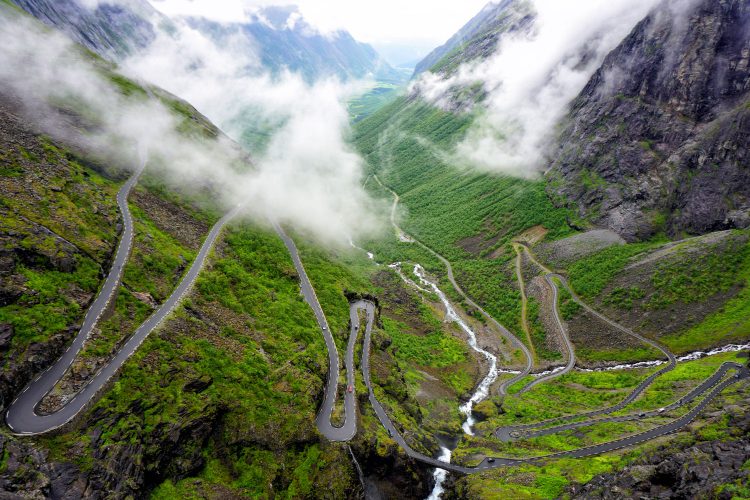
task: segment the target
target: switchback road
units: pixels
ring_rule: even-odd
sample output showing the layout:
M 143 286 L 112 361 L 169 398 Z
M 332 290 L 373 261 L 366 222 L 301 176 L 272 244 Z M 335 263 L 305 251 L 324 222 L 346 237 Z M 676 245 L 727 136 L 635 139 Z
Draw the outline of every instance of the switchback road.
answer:
M 403 229 L 399 227 L 396 221 L 396 212 L 400 199 L 397 193 L 382 183 L 377 175 L 372 175 L 376 182 L 384 189 L 391 193 L 394 199 L 390 215 L 390 221 L 395 230 L 397 235 L 401 240 L 413 242 L 425 250 L 436 258 L 446 267 L 448 280 L 456 291 L 465 301 L 468 304 L 475 309 L 506 338 L 515 346 L 523 352 L 526 362 L 525 366 L 521 372 L 510 379 L 502 383 L 499 388 L 499 393 L 506 396 L 508 387 L 509 387 L 529 374 L 533 367 L 533 358 L 532 354 L 527 346 L 511 332 L 469 297 L 463 290 L 456 281 L 451 263 L 444 257 L 431 248 L 412 236 L 407 234 Z
M 61 358 L 24 389 L 11 405 L 6 413 L 6 423 L 14 433 L 22 435 L 38 434 L 50 431 L 66 424 L 82 411 L 94 398 L 99 390 L 110 380 L 153 330 L 172 312 L 195 281 L 213 245 L 223 228 L 240 210 L 239 206 L 227 214 L 214 225 L 189 269 L 171 295 L 136 331 L 105 366 L 99 370 L 77 394 L 58 411 L 47 415 L 40 415 L 35 411 L 41 401 L 64 375 L 81 350 L 85 342 L 101 315 L 115 295 L 121 281 L 123 271 L 131 249 L 134 231 L 132 218 L 127 203 L 128 196 L 143 169 L 145 160 L 136 172 L 118 192 L 117 202 L 123 217 L 123 230 L 110 272 L 99 294 L 87 313 L 82 326 L 73 342 Z
M 497 468 L 538 462 L 559 458 L 581 458 L 609 452 L 636 445 L 680 430 L 693 421 L 717 395 L 727 387 L 742 380 L 750 379 L 750 371 L 747 367 L 734 363 L 725 363 L 706 381 L 681 400 L 666 408 L 664 413 L 686 405 L 701 396 L 702 400 L 684 415 L 667 423 L 637 434 L 632 435 L 613 441 L 574 450 L 526 459 L 495 457 L 486 457 L 476 466 L 470 467 L 447 463 L 425 455 L 415 450 L 408 444 L 375 395 L 370 376 L 371 333 L 375 309 L 374 304 L 366 301 L 358 301 L 351 304 L 352 310 L 363 310 L 367 313 L 362 361 L 362 373 L 369 392 L 369 401 L 377 417 L 392 439 L 397 442 L 409 457 L 431 466 L 463 474 L 470 474 Z M 351 314 L 354 321 L 351 327 L 353 332 L 359 329 L 359 321 L 358 314 Z M 645 418 L 664 414 L 657 411 L 650 411 L 635 418 Z M 598 423 L 598 421 L 591 421 L 587 423 L 571 424 L 571 428 Z M 736 371 L 734 376 L 726 377 L 730 370 Z
M 321 306 L 303 265 L 294 241 L 287 235 L 279 224 L 273 223 L 275 230 L 284 243 L 291 257 L 300 280 L 301 293 L 313 312 L 325 341 L 329 357 L 328 379 L 324 389 L 324 399 L 316 418 L 316 424 L 320 432 L 331 441 L 347 441 L 352 439 L 356 433 L 356 406 L 354 391 L 346 391 L 344 399 L 345 421 L 341 427 L 334 426 L 331 422 L 331 418 L 338 394 L 339 360 L 338 350 Z M 354 350 L 357 338 L 356 332 L 352 331 L 345 360 L 347 372 L 347 386 L 354 388 Z

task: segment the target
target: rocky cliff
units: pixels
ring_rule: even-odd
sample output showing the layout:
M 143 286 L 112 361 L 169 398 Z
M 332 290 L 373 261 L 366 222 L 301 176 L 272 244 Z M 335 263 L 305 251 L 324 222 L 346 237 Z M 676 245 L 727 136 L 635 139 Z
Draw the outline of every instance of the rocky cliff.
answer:
M 414 76 L 429 70 L 449 73 L 457 68 L 461 64 L 476 60 L 482 60 L 494 53 L 500 40 L 502 34 L 530 28 L 534 18 L 533 12 L 529 3 L 521 0 L 502 0 L 488 3 L 483 9 L 444 44 L 435 49 L 416 65 Z
M 72 39 L 108 59 L 117 59 L 122 58 L 148 46 L 156 38 L 155 20 L 165 20 L 146 0 L 130 0 L 115 2 L 102 2 L 89 9 L 75 0 L 12 0 L 20 7 L 46 24 L 60 29 L 69 35 Z
M 750 3 L 746 0 L 665 0 L 611 53 L 574 102 L 569 116 L 561 126 L 558 145 L 551 153 L 550 193 L 565 199 L 583 215 L 633 241 L 661 232 L 676 236 L 750 225 Z

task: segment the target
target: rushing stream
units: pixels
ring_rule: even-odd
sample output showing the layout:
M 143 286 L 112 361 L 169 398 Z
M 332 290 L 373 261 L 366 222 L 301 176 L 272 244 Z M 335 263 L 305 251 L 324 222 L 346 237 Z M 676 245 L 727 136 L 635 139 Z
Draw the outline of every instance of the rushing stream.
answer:
M 474 435 L 472 428 L 476 421 L 473 415 L 473 406 L 488 397 L 490 387 L 496 380 L 500 372 L 497 367 L 497 358 L 489 352 L 479 347 L 476 335 L 469 325 L 460 317 L 444 293 L 436 284 L 427 278 L 424 268 L 418 264 L 414 266 L 413 273 L 418 279 L 422 286 L 412 281 L 403 274 L 400 263 L 390 265 L 406 283 L 424 292 L 433 292 L 440 300 L 446 309 L 446 314 L 448 319 L 458 324 L 466 334 L 471 348 L 485 357 L 490 362 L 490 368 L 488 373 L 479 385 L 469 400 L 458 408 L 467 417 L 462 426 L 465 434 Z M 435 480 L 435 485 L 432 492 L 427 500 L 438 500 L 444 491 L 443 484 L 448 473 L 442 469 L 435 469 L 433 476 Z M 451 450 L 441 445 L 441 453 L 437 460 L 449 463 L 451 458 Z
M 471 348 L 486 358 L 490 364 L 488 373 L 479 385 L 474 393 L 468 401 L 459 407 L 460 411 L 467 417 L 462 427 L 466 434 L 473 435 L 473 426 L 476 422 L 473 415 L 473 406 L 487 398 L 489 394 L 490 387 L 498 379 L 497 359 L 494 355 L 479 346 L 475 332 L 470 327 L 457 313 L 443 291 L 439 289 L 435 283 L 428 280 L 424 269 L 418 263 L 414 268 L 413 272 L 419 279 L 423 286 L 429 287 L 439 298 L 446 308 L 447 316 L 450 320 L 458 324 L 468 337 L 468 342 Z
M 427 500 L 439 500 L 444 492 L 443 484 L 447 476 L 447 472 L 445 469 L 437 468 L 433 471 L 433 476 L 435 480 L 435 485 Z M 450 463 L 451 457 L 451 450 L 445 446 L 441 446 L 441 453 L 437 460 L 446 463 Z
M 414 267 L 413 274 L 418 278 L 420 285 L 404 274 L 401 268 L 402 263 L 398 262 L 388 266 L 398 274 L 405 283 L 425 293 L 434 293 L 444 305 L 448 319 L 457 323 L 466 334 L 471 348 L 486 358 L 490 365 L 489 372 L 479 385 L 470 399 L 458 408 L 467 417 L 462 426 L 465 433 L 474 436 L 473 427 L 476 421 L 473 415 L 473 406 L 488 397 L 490 388 L 497 379 L 500 373 L 518 374 L 518 371 L 498 369 L 496 356 L 479 347 L 476 335 L 469 325 L 460 317 L 443 291 L 433 282 L 429 280 L 423 267 L 417 263 Z M 697 351 L 677 358 L 678 361 L 690 361 L 713 355 L 730 352 L 737 352 L 750 349 L 750 344 L 732 344 L 707 351 Z M 585 372 L 601 372 L 659 366 L 668 362 L 663 360 L 656 360 L 592 369 L 576 369 Z M 433 474 L 435 485 L 427 500 L 439 500 L 444 491 L 443 485 L 448 473 L 443 469 L 436 468 Z M 439 460 L 446 463 L 450 463 L 451 457 L 451 450 L 441 444 Z M 558 367 L 548 371 L 533 375 L 537 377 L 545 376 L 565 368 Z M 350 239 L 350 245 L 367 253 L 369 259 L 374 261 L 374 255 L 356 246 Z

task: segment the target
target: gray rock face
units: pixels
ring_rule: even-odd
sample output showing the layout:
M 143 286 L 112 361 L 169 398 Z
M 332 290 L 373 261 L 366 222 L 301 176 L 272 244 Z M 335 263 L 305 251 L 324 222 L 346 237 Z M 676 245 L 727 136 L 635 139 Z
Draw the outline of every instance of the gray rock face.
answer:
M 747 415 L 740 417 L 732 417 L 732 425 L 738 425 L 738 432 L 746 434 L 738 439 L 723 441 L 704 442 L 681 450 L 663 449 L 645 458 L 639 463 L 616 473 L 597 476 L 587 484 L 573 486 L 569 492 L 570 498 L 579 499 L 610 499 L 633 498 L 666 499 L 709 498 L 726 499 L 737 498 L 730 489 L 722 489 L 723 485 L 747 481 L 749 473 L 744 466 L 750 454 L 750 439 L 747 434 L 749 421 Z
M 688 2 L 664 0 L 608 57 L 573 104 L 570 115 L 563 125 L 558 147 L 551 152 L 550 189 L 566 198 L 584 215 L 632 241 L 647 237 L 662 230 L 674 235 L 684 232 L 695 234 L 734 227 L 747 227 L 750 190 L 750 3 L 745 0 L 703 0 Z
M 414 75 L 438 68 L 452 70 L 460 64 L 475 60 L 482 60 L 495 52 L 501 36 L 504 33 L 521 31 L 529 28 L 533 23 L 534 15 L 527 3 L 519 0 L 500 0 L 502 1 L 488 3 L 483 9 L 444 44 L 435 49 L 416 65 Z
M 116 60 L 131 54 L 137 50 L 147 47 L 154 39 L 156 34 L 152 21 L 161 19 L 161 15 L 145 0 L 121 0 L 112 3 L 102 2 L 93 9 L 86 8 L 75 0 L 12 0 L 20 7 L 47 24 L 63 31 L 76 41 L 106 58 Z

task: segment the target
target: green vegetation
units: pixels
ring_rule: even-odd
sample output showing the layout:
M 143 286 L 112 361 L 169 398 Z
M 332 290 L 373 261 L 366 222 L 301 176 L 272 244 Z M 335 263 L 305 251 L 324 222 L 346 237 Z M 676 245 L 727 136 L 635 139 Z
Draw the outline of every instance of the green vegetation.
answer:
M 108 73 L 109 79 L 120 91 L 123 95 L 130 96 L 134 95 L 143 98 L 148 95 L 144 89 L 138 84 L 132 80 L 122 75 L 115 73 Z
M 402 88 L 401 84 L 389 82 L 376 82 L 373 88 L 362 95 L 350 101 L 348 106 L 351 122 L 356 123 L 371 115 L 390 102 L 395 99 Z
M 580 459 L 562 459 L 546 461 L 538 465 L 529 464 L 511 468 L 503 468 L 484 474 L 467 476 L 459 480 L 457 487 L 459 495 L 475 498 L 559 498 L 570 484 L 587 482 L 595 475 L 617 470 L 636 461 L 649 451 L 663 445 L 656 442 L 649 442 L 624 451 Z M 521 398 L 507 398 L 500 403 L 504 411 L 479 424 L 480 428 L 488 433 L 498 425 L 509 425 L 538 420 L 607 406 L 618 401 L 653 370 L 633 370 L 625 372 L 570 373 L 546 384 L 539 385 Z M 529 456 L 574 448 L 589 443 L 606 441 L 644 430 L 644 426 L 598 424 L 574 431 L 498 445 L 487 439 L 477 437 L 462 440 L 454 454 L 457 461 L 464 459 L 476 463 L 475 453 L 503 456 Z M 622 413 L 656 409 L 676 400 L 711 374 L 724 362 L 738 360 L 737 355 L 730 353 L 680 364 L 674 371 L 658 379 L 646 393 Z M 674 449 L 683 449 L 699 441 L 726 439 L 734 430 L 722 419 L 699 420 L 697 432 L 682 431 L 670 440 Z M 725 391 L 713 407 L 718 408 L 727 402 L 743 401 L 742 387 L 734 386 Z M 650 427 L 665 423 L 663 419 L 656 418 L 647 420 L 645 426 Z M 742 488 L 742 484 L 729 486 Z
M 13 325 L 15 332 L 13 339 L 14 345 L 20 349 L 31 343 L 44 341 L 56 334 L 63 332 L 80 317 L 83 312 L 81 306 L 70 292 L 74 289 L 87 293 L 95 293 L 99 283 L 99 267 L 90 259 L 78 256 L 76 260 L 75 270 L 70 273 L 53 270 L 40 270 L 23 267 L 16 270 L 27 279 L 26 286 L 29 291 L 20 297 L 17 303 L 0 307 L 0 322 Z
M 195 257 L 195 252 L 187 249 L 172 236 L 157 227 L 141 208 L 131 204 L 130 209 L 134 219 L 135 237 L 132 253 L 126 266 L 123 281 L 132 289 L 149 293 L 154 299 L 160 302 L 167 298 L 181 278 L 183 273 Z
M 724 248 L 714 245 L 709 248 L 697 259 L 687 255 L 680 259 L 680 255 L 666 263 L 658 265 L 652 277 L 652 282 L 655 292 L 646 305 L 647 308 L 661 309 L 677 302 L 685 304 L 702 301 L 718 293 L 726 292 L 733 287 L 745 285 L 750 277 L 750 244 L 743 240 L 733 238 Z
M 384 329 L 392 339 L 394 348 L 398 354 L 399 358 L 427 367 L 442 368 L 464 362 L 467 356 L 467 349 L 466 344 L 461 342 L 457 339 L 440 331 L 434 331 L 422 337 L 402 332 L 406 329 L 406 325 L 397 323 L 389 318 L 383 318 Z
M 687 240 L 673 245 L 653 266 L 653 271 L 638 283 L 614 288 L 602 296 L 607 286 L 619 277 L 624 276 L 623 271 L 638 255 L 659 248 L 659 241 L 610 247 L 575 263 L 568 268 L 571 284 L 582 297 L 592 300 L 601 295 L 602 305 L 613 307 L 631 315 L 664 310 L 671 310 L 688 318 L 693 316 L 692 306 L 711 307 L 712 312 L 698 321 L 688 322 L 681 329 L 660 338 L 673 352 L 680 353 L 746 340 L 750 334 L 750 249 L 747 231 L 736 231 L 717 242 L 707 244 L 700 239 Z M 561 293 L 561 310 L 565 319 L 570 319 L 578 309 Z M 599 354 L 589 351 L 590 359 L 602 359 Z M 716 310 L 715 301 L 722 305 Z
M 547 332 L 542 324 L 539 316 L 540 312 L 540 304 L 535 298 L 529 298 L 527 308 L 528 320 L 531 336 L 535 351 L 538 357 L 543 360 L 550 361 L 562 359 L 562 354 L 558 351 L 549 348 L 547 344 Z
M 116 298 L 114 315 L 104 320 L 100 320 L 97 326 L 101 332 L 86 344 L 76 362 L 93 357 L 109 357 L 113 351 L 116 345 L 131 335 L 140 324 L 147 319 L 153 311 L 148 305 L 135 298 L 127 289 L 121 287 Z
M 739 292 L 731 299 L 724 304 L 720 310 L 707 316 L 702 322 L 682 332 L 666 336 L 661 340 L 675 352 L 686 352 L 697 349 L 729 342 L 746 341 L 750 335 L 750 264 L 749 251 L 750 243 L 746 243 L 739 254 L 744 258 L 737 263 L 735 268 L 728 269 L 735 276 L 726 278 L 724 283 L 742 281 L 743 285 Z
M 576 346 L 576 354 L 579 359 L 591 362 L 610 362 L 629 363 L 645 361 L 651 361 L 659 359 L 664 359 L 664 355 L 659 351 L 649 346 L 624 348 L 601 348 L 595 349 L 587 347 L 585 346 Z
M 611 291 L 608 295 L 604 297 L 603 302 L 606 305 L 617 307 L 617 308 L 630 310 L 633 306 L 634 301 L 645 297 L 645 293 L 640 287 L 631 287 L 625 288 L 619 287 Z
M 14 175 L 0 177 L 0 189 L 5 194 L 0 205 L 0 233 L 7 235 L 3 245 L 8 251 L 3 285 L 9 287 L 10 298 L 0 309 L 0 322 L 14 326 L 13 352 L 21 353 L 29 343 L 42 342 L 57 334 L 63 333 L 82 318 L 88 299 L 97 292 L 101 278 L 101 267 L 116 236 L 110 217 L 114 210 L 116 185 L 93 170 L 83 166 L 75 156 L 64 150 L 56 148 L 46 138 L 41 137 L 3 148 L 2 159 L 17 167 Z
M 558 305 L 562 319 L 568 321 L 576 317 L 583 309 L 578 303 L 573 300 L 573 298 L 568 289 L 563 286 L 559 279 L 554 278 L 554 280 L 558 290 L 558 297 L 559 305 Z
M 327 359 L 324 346 L 311 311 L 300 295 L 292 264 L 284 246 L 274 235 L 247 228 L 231 228 L 227 232 L 223 248 L 200 278 L 186 305 L 157 332 L 151 335 L 124 368 L 114 386 L 91 410 L 112 417 L 100 440 L 116 448 L 135 440 L 144 443 L 147 451 L 153 439 L 161 439 L 161 427 L 183 424 L 186 415 L 209 420 L 218 418 L 217 409 L 223 407 L 221 419 L 224 434 L 217 436 L 215 446 L 221 448 L 221 464 L 212 458 L 200 476 L 207 481 L 229 478 L 218 482 L 238 494 L 261 496 L 268 495 L 267 486 L 278 477 L 291 499 L 305 493 L 312 483 L 328 482 L 315 476 L 325 475 L 330 467 L 338 467 L 335 449 L 322 451 L 310 442 L 315 433 L 313 422 Z M 191 482 L 168 483 L 156 490 L 157 498 L 191 490 Z M 210 380 L 208 388 L 199 392 L 184 390 L 185 385 L 193 380 Z M 64 434 L 64 439 L 74 450 L 81 433 Z M 330 487 L 345 488 L 347 479 L 339 478 Z M 230 447 L 231 442 L 247 443 L 239 448 Z M 192 310 L 203 310 L 201 318 L 192 314 Z M 202 442 L 195 442 L 190 444 L 200 450 Z M 146 411 L 132 411 L 133 404 Z
M 590 299 L 600 295 L 606 285 L 614 279 L 624 268 L 629 262 L 631 258 L 653 247 L 654 243 L 637 243 L 639 244 L 619 245 L 612 246 L 578 261 L 568 269 L 571 286 L 583 298 Z
M 520 331 L 520 296 L 506 265 L 513 253 L 509 248 L 512 238 L 526 229 L 539 225 L 549 230 L 548 238 L 558 238 L 572 233 L 566 221 L 570 214 L 565 210 L 555 208 L 547 196 L 543 182 L 479 173 L 456 163 L 452 150 L 473 120 L 472 115 L 447 113 L 429 105 L 409 103 L 402 97 L 356 125 L 354 141 L 367 160 L 370 170 L 401 196 L 401 223 L 405 230 L 450 260 L 454 267 L 457 279 L 464 290 L 511 330 Z M 406 255 L 376 247 L 368 242 L 366 246 L 377 254 L 393 255 L 393 260 L 407 260 Z M 370 180 L 367 186 L 375 194 L 388 200 L 392 197 Z M 440 274 L 445 272 L 442 266 L 430 266 L 419 259 L 430 271 Z M 456 294 L 448 287 L 442 288 L 456 300 Z M 409 245 L 398 244 L 399 251 Z

